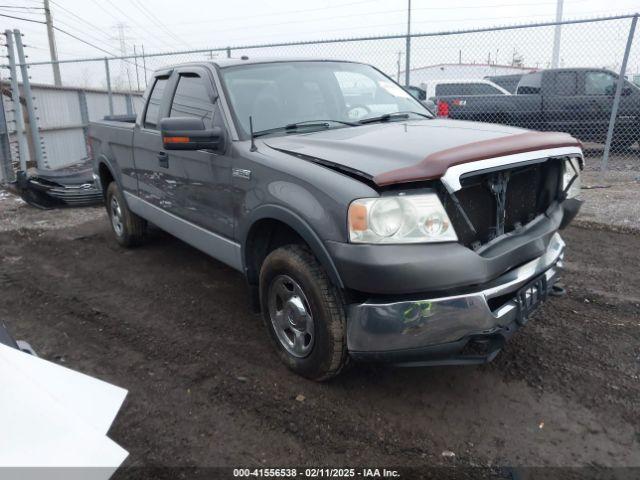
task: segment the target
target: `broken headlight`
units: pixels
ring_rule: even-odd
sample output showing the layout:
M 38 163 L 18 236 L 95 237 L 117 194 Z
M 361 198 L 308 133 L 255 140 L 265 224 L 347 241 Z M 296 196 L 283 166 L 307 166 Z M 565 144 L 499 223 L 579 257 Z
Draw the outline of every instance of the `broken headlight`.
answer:
M 580 171 L 582 166 L 581 163 L 581 159 L 574 157 L 564 160 L 563 170 L 562 189 L 566 194 L 567 198 L 575 198 L 580 195 L 581 187 Z

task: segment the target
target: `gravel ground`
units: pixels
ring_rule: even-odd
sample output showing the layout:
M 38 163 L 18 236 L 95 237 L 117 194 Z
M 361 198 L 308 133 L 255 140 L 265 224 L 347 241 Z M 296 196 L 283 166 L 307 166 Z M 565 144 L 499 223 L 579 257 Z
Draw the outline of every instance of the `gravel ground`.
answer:
M 0 196 L 0 317 L 19 338 L 27 339 L 43 357 L 129 389 L 129 396 L 109 435 L 131 453 L 126 465 L 171 467 L 331 465 L 406 466 L 640 466 L 640 270 L 640 235 L 572 227 L 562 233 L 568 244 L 566 283 L 569 295 L 550 301 L 520 332 L 492 364 L 485 366 L 409 369 L 356 365 L 330 384 L 314 384 L 292 374 L 279 363 L 258 316 L 251 313 L 242 276 L 166 234 L 155 232 L 143 248 L 123 251 L 112 238 L 102 209 L 38 211 L 5 194 Z M 130 470 L 122 470 L 118 478 L 140 478 Z
M 610 160 L 607 174 L 603 176 L 600 171 L 600 157 L 586 157 L 586 166 L 582 181 L 583 188 L 582 195 L 585 202 L 576 223 L 586 227 L 613 229 L 620 231 L 640 233 L 640 151 L 631 150 L 624 156 L 612 156 Z

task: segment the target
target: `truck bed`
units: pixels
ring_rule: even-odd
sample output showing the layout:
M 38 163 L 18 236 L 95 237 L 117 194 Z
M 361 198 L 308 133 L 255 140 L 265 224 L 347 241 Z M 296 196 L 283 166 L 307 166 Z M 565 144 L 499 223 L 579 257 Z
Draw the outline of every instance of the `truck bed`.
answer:
M 454 119 L 503 124 L 537 130 L 544 130 L 542 97 L 538 95 L 472 95 L 466 96 L 458 95 L 456 96 L 444 96 L 436 98 L 436 104 L 443 102 L 448 105 L 448 117 Z
M 105 119 L 89 123 L 89 138 L 91 143 L 93 162 L 99 162 L 105 158 L 111 161 L 117 162 L 119 172 L 130 170 L 134 168 L 134 156 L 133 143 L 135 123 L 125 120 Z

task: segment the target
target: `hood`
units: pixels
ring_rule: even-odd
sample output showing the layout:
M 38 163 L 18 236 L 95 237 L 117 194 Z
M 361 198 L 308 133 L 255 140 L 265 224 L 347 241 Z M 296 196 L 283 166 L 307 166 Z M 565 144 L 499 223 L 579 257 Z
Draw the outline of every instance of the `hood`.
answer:
M 498 125 L 450 120 L 433 119 L 376 124 L 327 130 L 317 132 L 264 139 L 264 143 L 272 149 L 364 177 L 380 186 L 399 183 L 440 178 L 449 166 L 461 163 L 480 160 L 484 153 L 492 157 L 559 146 L 580 145 L 578 141 L 565 134 L 531 132 L 521 129 Z

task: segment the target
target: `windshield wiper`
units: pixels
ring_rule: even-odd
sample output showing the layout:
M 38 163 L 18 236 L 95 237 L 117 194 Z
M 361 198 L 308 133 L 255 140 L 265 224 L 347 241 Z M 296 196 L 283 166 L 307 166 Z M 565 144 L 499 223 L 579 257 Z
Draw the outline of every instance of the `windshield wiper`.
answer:
M 408 118 L 412 114 L 420 116 L 431 119 L 434 118 L 430 115 L 418 112 L 410 111 L 401 111 L 399 112 L 394 112 L 381 115 L 376 117 L 372 117 L 360 120 L 358 123 L 360 124 L 364 124 L 382 122 L 386 122 L 395 119 L 404 119 Z
M 254 138 L 257 137 L 273 133 L 282 132 L 295 132 L 300 129 L 315 128 L 320 128 L 327 129 L 331 127 L 331 123 L 336 123 L 349 126 L 357 126 L 360 124 L 356 123 L 338 120 L 310 120 L 308 121 L 304 121 L 288 124 L 287 125 L 259 131 L 253 134 Z

